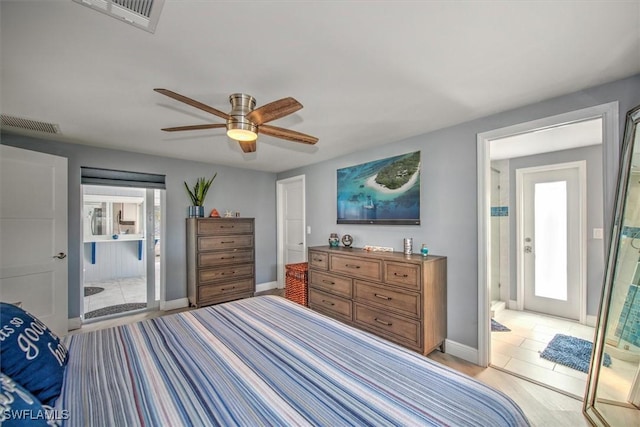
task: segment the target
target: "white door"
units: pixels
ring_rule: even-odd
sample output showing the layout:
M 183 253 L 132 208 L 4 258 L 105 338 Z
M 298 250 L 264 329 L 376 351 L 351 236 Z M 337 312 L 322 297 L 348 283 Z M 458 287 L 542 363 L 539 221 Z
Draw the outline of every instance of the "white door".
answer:
M 278 230 L 279 244 L 278 281 L 281 286 L 284 282 L 284 269 L 287 264 L 304 262 L 306 258 L 305 212 L 305 184 L 304 175 L 278 181 L 277 186 L 278 212 Z
M 68 330 L 68 311 L 67 280 L 68 276 L 67 237 L 67 158 L 2 145 L 0 146 L 0 301 L 14 303 L 21 303 L 22 307 L 37 317 L 59 335 L 65 335 Z
M 518 236 L 522 270 L 523 309 L 581 321 L 585 279 L 585 212 L 586 162 L 575 162 L 570 164 L 552 165 L 546 167 L 519 169 L 517 173 L 521 195 L 519 199 L 521 203 L 518 219 L 520 219 Z

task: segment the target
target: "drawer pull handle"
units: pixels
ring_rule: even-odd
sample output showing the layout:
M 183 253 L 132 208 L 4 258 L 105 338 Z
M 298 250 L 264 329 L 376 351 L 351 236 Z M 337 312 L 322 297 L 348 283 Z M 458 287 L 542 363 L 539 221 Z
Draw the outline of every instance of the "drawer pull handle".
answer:
M 330 301 L 324 300 L 322 300 L 323 303 L 328 305 L 333 306 L 336 304 Z
M 322 262 L 325 260 L 321 258 L 313 258 L 313 261 L 318 262 Z
M 235 286 L 230 287 L 232 288 L 221 288 L 222 293 L 223 292 L 228 290 L 232 290 L 235 289 Z
M 222 228 L 234 228 L 234 227 L 233 225 L 229 226 L 222 225 L 222 226 L 219 227 Z
M 219 259 L 224 260 L 229 259 L 233 259 L 236 257 L 234 256 L 230 257 L 222 257 Z
M 386 326 L 392 326 L 392 324 L 391 322 L 387 322 L 378 318 L 373 319 L 377 322 L 382 324 Z
M 345 267 L 349 268 L 353 268 L 358 269 L 362 266 L 358 265 L 350 264 L 345 264 Z
M 322 280 L 323 283 L 333 285 L 335 284 L 335 282 L 327 280 Z
M 406 278 L 408 277 L 408 274 L 402 274 L 394 273 L 394 277 L 395 276 Z
M 375 293 L 374 295 L 375 297 L 387 300 L 391 300 L 392 298 L 387 296 Z
M 223 241 L 220 243 L 225 244 L 232 244 L 236 242 L 232 241 Z

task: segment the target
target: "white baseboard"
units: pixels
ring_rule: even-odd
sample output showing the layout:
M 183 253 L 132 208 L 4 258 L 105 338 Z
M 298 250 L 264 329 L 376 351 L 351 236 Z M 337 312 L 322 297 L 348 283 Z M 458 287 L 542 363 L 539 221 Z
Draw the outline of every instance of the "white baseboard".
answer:
M 82 321 L 80 317 L 75 317 L 77 318 L 69 318 L 68 321 L 68 330 L 73 330 L 80 329 L 82 326 Z
M 478 350 L 474 348 L 467 346 L 451 340 L 447 339 L 445 342 L 445 347 L 446 353 L 458 357 L 474 364 L 478 364 Z
M 509 300 L 508 303 L 507 308 L 511 310 L 518 310 L 518 304 L 516 300 Z
M 167 311 L 181 308 L 188 307 L 189 306 L 189 302 L 188 298 L 181 298 L 179 299 L 172 300 L 166 301 L 161 301 L 160 306 L 160 310 L 165 311 Z
M 273 282 L 268 282 L 264 283 L 256 284 L 256 287 L 255 292 L 261 292 L 266 291 L 272 289 L 277 289 L 278 287 L 278 282 L 276 281 L 271 281 Z

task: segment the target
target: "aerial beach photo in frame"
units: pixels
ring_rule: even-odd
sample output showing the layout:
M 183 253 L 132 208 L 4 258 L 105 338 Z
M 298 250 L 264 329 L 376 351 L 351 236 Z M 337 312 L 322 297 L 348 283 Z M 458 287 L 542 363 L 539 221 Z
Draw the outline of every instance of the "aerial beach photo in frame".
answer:
M 337 170 L 337 224 L 346 224 L 420 225 L 420 151 L 414 152 L 343 168 Z

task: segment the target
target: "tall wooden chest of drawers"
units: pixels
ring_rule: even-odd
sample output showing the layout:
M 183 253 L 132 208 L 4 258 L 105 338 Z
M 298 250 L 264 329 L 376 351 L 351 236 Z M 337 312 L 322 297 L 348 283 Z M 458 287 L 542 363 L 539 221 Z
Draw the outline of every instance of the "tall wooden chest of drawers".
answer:
M 447 332 L 446 296 L 447 258 L 440 256 L 407 255 L 391 252 L 368 252 L 361 249 L 323 246 L 309 248 L 309 307 L 344 322 L 373 333 L 426 355 L 438 347 L 443 350 Z
M 186 222 L 187 238 L 187 282 L 189 303 L 194 306 L 199 307 L 253 296 L 255 289 L 255 259 L 254 236 L 254 218 L 188 218 Z

